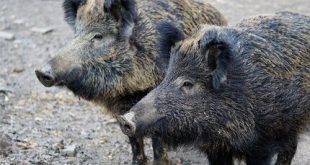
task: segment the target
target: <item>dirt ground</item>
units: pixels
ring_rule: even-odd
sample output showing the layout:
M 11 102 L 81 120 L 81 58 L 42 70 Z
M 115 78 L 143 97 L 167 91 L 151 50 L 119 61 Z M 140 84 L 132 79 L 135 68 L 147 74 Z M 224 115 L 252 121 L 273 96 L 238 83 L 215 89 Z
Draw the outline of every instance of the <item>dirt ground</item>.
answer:
M 14 35 L 4 39 L 0 37 L 0 165 L 5 164 L 92 164 L 130 164 L 131 160 L 130 147 L 126 136 L 122 134 L 116 122 L 99 107 L 75 97 L 67 90 L 55 88 L 45 88 L 37 80 L 34 73 L 34 69 L 43 64 L 47 59 L 51 58 L 56 51 L 67 43 L 73 36 L 72 31 L 63 19 L 63 14 L 61 4 L 63 0 L 0 0 L 0 30 Z M 215 0 L 210 2 L 225 14 L 232 25 L 244 17 L 260 14 L 286 10 L 297 12 L 310 15 L 310 0 L 275 0 L 269 1 L 247 0 Z M 186 148 L 168 153 L 174 164 L 207 164 L 205 156 Z M 297 154 L 292 164 L 299 165 L 305 165 L 310 164 L 310 133 L 301 136 Z M 149 140 L 146 140 L 147 154 L 151 160 L 152 153 Z M 43 28 L 51 28 L 53 32 L 39 32 Z

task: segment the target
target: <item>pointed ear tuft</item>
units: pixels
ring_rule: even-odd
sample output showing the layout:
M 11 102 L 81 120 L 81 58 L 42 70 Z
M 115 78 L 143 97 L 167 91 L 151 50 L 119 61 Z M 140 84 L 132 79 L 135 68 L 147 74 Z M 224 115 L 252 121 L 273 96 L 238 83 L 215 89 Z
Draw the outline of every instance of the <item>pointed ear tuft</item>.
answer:
M 169 59 L 170 55 L 171 48 L 178 42 L 185 39 L 185 35 L 182 30 L 181 30 L 174 25 L 173 23 L 167 22 L 162 22 L 157 26 L 157 30 L 159 34 L 158 40 L 158 44 L 159 52 L 161 56 Z
M 110 13 L 113 17 L 119 21 L 121 21 L 121 36 L 126 37 L 130 37 L 132 34 L 133 28 L 135 24 L 137 17 L 136 4 L 134 0 L 106 0 L 104 6 L 106 12 Z
M 217 90 L 219 89 L 221 84 L 222 84 L 226 81 L 227 77 L 226 79 L 227 69 L 227 64 L 223 63 L 222 63 L 218 61 L 220 59 L 217 59 L 216 65 L 217 65 L 216 69 L 213 71 L 212 76 L 212 84 L 213 88 Z M 220 58 L 222 57 L 217 57 Z
M 226 35 L 220 36 L 223 35 L 215 31 L 208 31 L 204 36 L 200 44 L 202 50 L 201 52 L 206 56 L 208 64 L 209 69 L 212 71 L 212 87 L 217 90 L 220 89 L 221 85 L 227 80 L 227 69 L 231 62 L 233 51 L 231 47 L 231 42 L 226 39 Z
M 85 0 L 64 0 L 63 5 L 65 19 L 66 21 L 69 25 L 74 26 L 76 20 L 78 8 L 87 1 Z

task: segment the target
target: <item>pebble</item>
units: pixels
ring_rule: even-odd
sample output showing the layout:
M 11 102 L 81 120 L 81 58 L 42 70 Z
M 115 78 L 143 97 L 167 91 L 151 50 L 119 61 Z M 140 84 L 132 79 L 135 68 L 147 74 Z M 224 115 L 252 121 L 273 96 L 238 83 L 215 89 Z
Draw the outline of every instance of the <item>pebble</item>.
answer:
M 0 84 L 0 93 L 2 93 L 6 95 L 12 94 L 13 92 L 13 90 L 8 87 L 4 87 L 3 85 L 3 88 Z
M 12 152 L 12 140 L 8 135 L 0 133 L 3 134 L 0 137 L 0 155 L 7 156 Z
M 53 31 L 53 28 L 49 27 L 41 27 L 43 28 L 37 27 L 33 27 L 31 30 L 31 31 L 43 34 L 45 34 L 49 33 Z
M 16 24 L 24 24 L 24 20 L 22 19 L 17 19 L 13 22 Z
M 77 146 L 75 145 L 67 145 L 69 146 L 64 146 L 64 148 L 65 149 L 61 150 L 61 154 L 64 156 L 71 157 L 75 157 L 77 153 L 76 149 L 77 151 Z
M 53 150 L 57 153 L 59 153 L 61 149 L 62 151 L 64 148 L 64 141 L 62 140 L 58 142 L 53 144 L 52 147 Z
M 103 123 L 106 125 L 115 124 L 117 124 L 117 120 L 113 118 L 111 119 L 110 119 Z
M 2 9 L 4 11 L 8 9 L 7 6 L 3 6 Z
M 43 119 L 39 117 L 35 117 L 35 121 L 42 121 Z
M 20 73 L 26 70 L 22 67 L 17 67 L 13 69 L 13 72 L 16 73 Z
M 0 38 L 2 38 L 6 40 L 10 40 L 9 41 L 16 39 L 15 38 L 14 34 L 8 32 L 0 31 Z

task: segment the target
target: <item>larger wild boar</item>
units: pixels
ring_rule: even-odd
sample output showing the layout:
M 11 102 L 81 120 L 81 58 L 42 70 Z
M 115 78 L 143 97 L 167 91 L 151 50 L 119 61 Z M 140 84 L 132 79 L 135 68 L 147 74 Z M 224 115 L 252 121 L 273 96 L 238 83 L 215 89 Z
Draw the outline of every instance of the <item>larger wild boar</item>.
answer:
M 232 157 L 243 157 L 248 164 L 268 165 L 273 155 L 278 153 L 277 165 L 283 165 L 290 164 L 297 148 L 298 136 L 310 121 L 310 17 L 287 12 L 284 12 L 269 16 L 261 16 L 243 20 L 237 27 L 225 27 L 207 26 L 203 28 L 194 35 L 180 42 L 172 49 L 171 58 L 167 74 L 162 83 L 139 102 L 127 113 L 118 119 L 122 124 L 122 130 L 129 135 L 157 135 L 167 144 L 174 146 L 183 145 L 194 145 L 207 154 L 211 164 L 232 164 Z M 174 37 L 179 38 L 180 31 Z M 162 45 L 169 45 L 172 43 L 162 43 Z M 175 29 L 172 24 L 170 29 Z
M 41 83 L 47 87 L 54 86 L 64 86 L 71 90 L 78 96 L 97 103 L 106 108 L 112 115 L 117 116 L 127 111 L 153 88 L 160 83 L 164 76 L 165 71 L 168 64 L 169 56 L 160 56 L 156 47 L 156 42 L 158 34 L 156 27 L 157 23 L 164 20 L 175 22 L 179 28 L 185 29 L 185 33 L 188 34 L 200 24 L 226 25 L 226 21 L 220 13 L 210 5 L 196 2 L 189 0 L 116 0 L 64 0 L 65 17 L 67 21 L 73 28 L 75 32 L 75 39 L 57 53 L 56 57 L 50 60 L 44 68 L 36 70 L 36 74 Z M 130 142 L 132 146 L 134 164 L 143 164 L 147 161 L 143 148 L 143 141 L 142 137 L 131 137 Z M 154 155 L 157 162 L 166 162 L 166 155 L 165 151 L 161 146 L 160 140 L 154 138 L 153 142 L 154 150 Z

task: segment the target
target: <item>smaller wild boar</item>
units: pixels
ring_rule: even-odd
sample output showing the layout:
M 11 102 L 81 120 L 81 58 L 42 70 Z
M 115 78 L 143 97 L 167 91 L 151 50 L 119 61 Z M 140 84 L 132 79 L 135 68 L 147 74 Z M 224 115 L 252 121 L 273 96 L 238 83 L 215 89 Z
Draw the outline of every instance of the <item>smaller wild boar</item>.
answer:
M 119 118 L 123 132 L 129 135 L 155 135 L 161 137 L 164 142 L 172 146 L 185 145 L 192 145 L 206 153 L 211 164 L 233 164 L 233 157 L 244 159 L 247 164 L 259 164 L 263 165 L 270 164 L 272 156 L 278 154 L 276 165 L 290 164 L 297 148 L 298 136 L 304 129 L 309 122 L 310 116 L 310 17 L 288 12 L 283 12 L 273 15 L 256 17 L 244 20 L 235 27 L 226 27 L 206 26 L 192 36 L 179 42 L 171 51 L 171 57 L 169 67 L 166 76 L 161 84 L 134 106 L 130 111 Z M 165 38 L 162 47 L 168 47 L 174 39 Z M 174 38 L 178 38 L 181 33 L 177 32 Z M 170 24 L 172 31 L 177 29 Z

